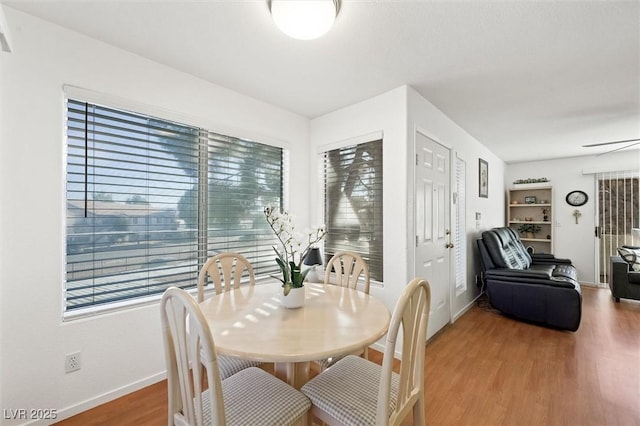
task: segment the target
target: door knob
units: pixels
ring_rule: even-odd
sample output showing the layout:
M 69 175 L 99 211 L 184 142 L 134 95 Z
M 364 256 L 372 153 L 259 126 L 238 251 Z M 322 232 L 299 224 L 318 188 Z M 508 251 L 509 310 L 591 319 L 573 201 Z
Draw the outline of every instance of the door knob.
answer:
M 450 242 L 446 244 L 445 247 L 449 249 L 454 247 L 454 244 Z

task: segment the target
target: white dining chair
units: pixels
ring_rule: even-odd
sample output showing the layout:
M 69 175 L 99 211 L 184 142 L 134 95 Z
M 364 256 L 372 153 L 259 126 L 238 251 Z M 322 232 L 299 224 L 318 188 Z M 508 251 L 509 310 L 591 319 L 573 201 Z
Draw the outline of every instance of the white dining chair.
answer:
M 370 289 L 370 275 L 368 265 L 364 259 L 355 252 L 345 251 L 339 251 L 334 254 L 327 263 L 324 281 L 325 284 L 331 284 L 356 289 L 368 294 Z M 342 355 L 314 361 L 321 372 L 345 356 Z M 368 346 L 351 354 L 368 358 Z
M 346 251 L 339 251 L 334 254 L 327 263 L 326 267 L 324 283 L 337 285 L 347 287 L 354 289 L 359 289 L 369 295 L 370 283 L 370 279 L 369 268 L 366 262 L 361 256 L 354 252 Z
M 215 294 L 219 294 L 224 291 L 228 291 L 239 288 L 243 280 L 248 281 L 248 285 L 255 285 L 255 278 L 253 268 L 250 262 L 242 254 L 231 252 L 224 252 L 211 257 L 207 260 L 199 271 L 198 280 L 198 302 L 204 301 L 205 292 L 205 288 L 209 283 L 207 278 L 209 278 L 214 287 Z
M 195 299 L 184 290 L 173 287 L 166 290 L 161 300 L 161 318 L 167 368 L 168 392 L 168 425 L 200 425 L 231 426 L 262 425 L 266 426 L 297 425 L 306 425 L 310 403 L 307 397 L 287 384 L 259 368 L 253 367 L 245 369 L 222 381 L 218 366 L 214 343 L 210 328 Z M 205 363 L 206 376 L 202 376 L 204 369 L 193 367 Z M 205 390 L 202 383 L 209 385 Z
M 231 252 L 225 252 L 214 256 L 208 259 L 200 270 L 198 278 L 198 302 L 204 301 L 205 297 L 205 288 L 208 284 L 210 280 L 214 287 L 215 294 L 219 294 L 225 291 L 229 291 L 239 288 L 243 280 L 249 281 L 247 285 L 255 285 L 255 278 L 253 268 L 251 264 L 245 257 L 240 254 Z M 262 363 L 231 356 L 218 355 L 218 363 L 223 380 L 248 367 L 260 367 Z
M 404 290 L 395 306 L 385 344 L 382 366 L 368 360 L 352 355 L 347 356 L 306 383 L 300 390 L 312 401 L 311 415 L 330 425 L 399 425 L 411 412 L 413 416 L 413 426 L 425 425 L 424 380 L 424 364 L 427 329 L 430 305 L 430 286 L 424 279 L 414 278 Z M 401 327 L 402 329 L 402 351 L 399 374 L 393 372 L 394 357 Z

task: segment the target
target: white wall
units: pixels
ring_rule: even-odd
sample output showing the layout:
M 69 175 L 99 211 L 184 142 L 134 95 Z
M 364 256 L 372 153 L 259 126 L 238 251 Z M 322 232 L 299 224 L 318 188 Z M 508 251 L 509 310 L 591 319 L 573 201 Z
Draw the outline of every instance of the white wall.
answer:
M 165 369 L 157 303 L 123 311 L 62 323 L 64 252 L 64 171 L 63 84 L 69 84 L 148 106 L 152 109 L 180 118 L 187 118 L 215 131 L 291 146 L 291 174 L 292 210 L 307 223 L 308 151 L 307 142 L 309 121 L 304 118 L 208 83 L 5 7 L 5 13 L 12 34 L 13 54 L 0 54 L 2 96 L 0 110 L 2 144 L 0 154 L 0 199 L 3 203 L 0 231 L 2 246 L 0 261 L 1 287 L 0 312 L 2 409 L 52 408 L 67 416 L 162 378 Z M 83 367 L 79 372 L 64 374 L 64 355 L 81 350 Z M 5 421 L 8 425 L 21 422 Z
M 311 152 L 321 152 L 326 146 L 334 147 L 342 141 L 351 141 L 364 135 L 383 132 L 384 252 L 384 280 L 383 287 L 372 286 L 371 293 L 382 298 L 391 310 L 403 288 L 413 276 L 413 236 L 411 190 L 413 171 L 413 129 L 417 126 L 437 140 L 456 151 L 461 151 L 467 162 L 467 224 L 471 227 L 467 230 L 468 282 L 467 291 L 459 295 L 453 302 L 454 317 L 464 310 L 479 293 L 475 285 L 475 275 L 477 271 L 474 240 L 482 230 L 504 224 L 504 163 L 480 144 L 410 87 L 402 86 L 373 98 L 311 120 Z M 478 157 L 488 160 L 490 167 L 489 199 L 478 198 Z M 320 221 L 322 217 L 322 188 L 312 184 L 311 211 L 316 215 L 315 220 Z M 482 220 L 479 229 L 475 229 L 475 212 L 482 212 Z M 318 161 L 314 159 L 310 165 L 313 175 L 318 176 Z
M 312 120 L 310 128 L 311 153 L 317 153 L 334 148 L 344 141 L 352 145 L 353 140 L 365 135 L 383 133 L 383 196 L 384 200 L 383 213 L 384 220 L 383 241 L 383 263 L 385 282 L 384 288 L 374 285 L 369 292 L 383 299 L 388 307 L 392 309 L 402 289 L 408 282 L 406 270 L 406 219 L 407 215 L 406 180 L 406 164 L 407 138 L 405 121 L 406 117 L 406 87 L 401 87 L 391 91 Z M 318 166 L 320 160 L 312 158 L 310 166 L 312 176 L 318 176 L 317 182 L 312 182 L 312 194 L 310 205 L 316 222 L 322 222 L 322 212 L 323 194 Z
M 408 142 L 412 160 L 415 154 L 413 150 L 415 145 L 414 136 L 416 128 L 441 144 L 451 149 L 453 159 L 456 155 L 466 162 L 466 219 L 467 277 L 467 290 L 455 295 L 452 300 L 452 310 L 454 319 L 464 312 L 478 295 L 479 291 L 475 283 L 475 277 L 480 271 L 475 239 L 479 239 L 482 231 L 505 224 L 505 194 L 503 188 L 504 162 L 497 157 L 454 122 L 425 99 L 413 89 L 408 88 L 408 113 L 407 124 L 410 135 Z M 489 163 L 489 181 L 488 198 L 480 198 L 478 187 L 478 161 L 480 157 Z M 408 271 L 413 271 L 413 244 L 410 244 Z M 481 213 L 481 220 L 476 228 L 476 212 Z M 416 234 L 411 228 L 411 236 Z M 454 187 L 452 182 L 452 193 Z
M 606 170 L 640 170 L 640 151 L 628 151 L 607 154 L 599 156 L 595 155 L 553 160 L 508 164 L 505 173 L 505 188 L 512 186 L 515 180 L 520 179 L 545 177 L 550 180 L 553 187 L 553 214 L 555 219 L 554 240 L 554 251 L 556 256 L 571 259 L 577 270 L 579 281 L 584 284 L 597 285 L 595 273 L 596 243 L 594 232 L 597 220 L 595 215 L 597 199 L 595 191 L 595 178 L 593 174 L 583 174 L 583 171 Z M 587 193 L 589 198 L 587 204 L 578 208 L 582 214 L 576 225 L 573 213 L 576 208 L 567 204 L 565 200 L 567 193 L 574 190 L 581 190 Z

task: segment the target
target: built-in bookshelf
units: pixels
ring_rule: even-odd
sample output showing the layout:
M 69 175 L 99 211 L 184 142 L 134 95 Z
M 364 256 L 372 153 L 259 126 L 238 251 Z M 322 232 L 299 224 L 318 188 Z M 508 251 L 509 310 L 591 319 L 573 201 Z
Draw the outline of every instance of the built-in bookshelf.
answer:
M 518 232 L 521 240 L 526 247 L 536 253 L 553 253 L 553 190 L 549 182 L 541 183 L 523 184 L 515 185 L 508 190 L 508 204 L 507 208 L 508 226 Z

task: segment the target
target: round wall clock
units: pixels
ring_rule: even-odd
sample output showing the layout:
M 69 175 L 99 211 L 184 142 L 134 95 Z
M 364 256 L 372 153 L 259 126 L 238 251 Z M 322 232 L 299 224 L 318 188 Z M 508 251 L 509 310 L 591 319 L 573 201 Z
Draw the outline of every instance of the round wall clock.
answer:
M 587 203 L 588 199 L 587 195 L 584 191 L 576 190 L 568 193 L 566 197 L 566 201 L 569 205 L 578 207 L 583 205 Z

